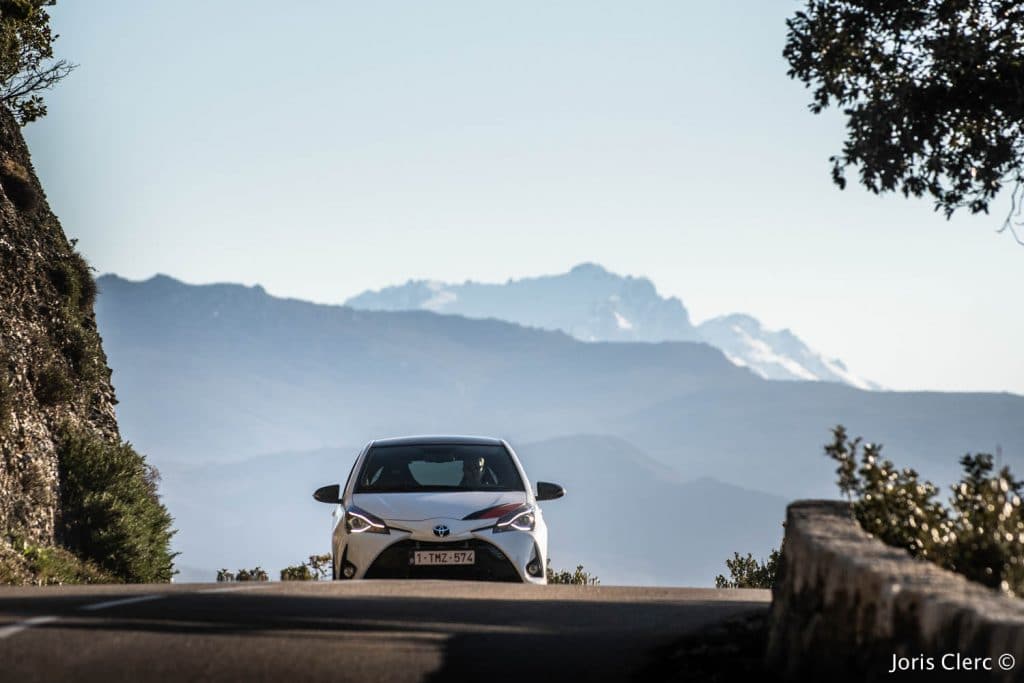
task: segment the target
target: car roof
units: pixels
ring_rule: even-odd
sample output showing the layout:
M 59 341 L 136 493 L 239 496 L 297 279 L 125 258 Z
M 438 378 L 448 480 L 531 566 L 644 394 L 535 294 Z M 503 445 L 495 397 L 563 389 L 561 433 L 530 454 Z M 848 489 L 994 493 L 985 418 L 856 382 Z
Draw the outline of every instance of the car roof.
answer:
M 428 445 L 482 445 L 495 446 L 503 444 L 502 440 L 488 437 L 457 435 L 424 435 L 422 436 L 412 436 L 378 439 L 371 442 L 370 446 L 405 446 Z

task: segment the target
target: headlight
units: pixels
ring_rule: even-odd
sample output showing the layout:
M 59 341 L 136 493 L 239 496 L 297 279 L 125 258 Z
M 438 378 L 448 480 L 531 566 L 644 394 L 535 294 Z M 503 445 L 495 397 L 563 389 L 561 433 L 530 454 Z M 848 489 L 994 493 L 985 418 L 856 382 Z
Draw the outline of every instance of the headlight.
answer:
M 372 514 L 355 506 L 352 506 L 346 510 L 345 517 L 345 523 L 347 531 L 354 534 L 365 533 L 389 534 L 390 533 L 384 521 Z
M 509 531 L 531 531 L 535 529 L 536 520 L 534 507 L 528 505 L 524 505 L 500 518 L 494 527 L 494 533 Z

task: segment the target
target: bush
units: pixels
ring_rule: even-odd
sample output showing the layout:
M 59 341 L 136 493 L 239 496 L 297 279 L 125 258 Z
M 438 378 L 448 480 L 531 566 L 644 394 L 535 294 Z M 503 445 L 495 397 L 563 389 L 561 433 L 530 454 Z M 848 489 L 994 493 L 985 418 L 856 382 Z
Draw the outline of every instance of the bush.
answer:
M 68 258 L 60 260 L 50 269 L 49 274 L 50 279 L 60 296 L 69 308 L 84 314 L 92 313 L 97 293 L 97 287 L 91 272 L 91 267 L 82 255 L 72 249 Z
M 741 557 L 738 553 L 734 553 L 733 559 L 726 559 L 726 565 L 732 578 L 728 579 L 723 575 L 718 575 L 715 580 L 716 588 L 755 588 L 770 589 L 774 587 L 778 574 L 780 555 L 779 550 L 772 550 L 767 561 L 758 561 L 749 552 L 745 557 Z
M 60 535 L 64 545 L 84 559 L 91 561 L 121 580 L 128 582 L 168 582 L 174 573 L 170 541 L 175 532 L 172 528 L 172 519 L 157 495 L 158 473 L 127 443 L 108 443 L 93 435 L 65 427 L 61 430 L 58 447 L 61 505 Z
M 269 581 L 269 576 L 267 572 L 257 565 L 254 569 L 239 569 L 235 576 L 235 581 L 257 581 L 262 582 Z
M 33 582 L 37 585 L 85 584 L 100 583 L 112 583 L 117 582 L 115 578 L 98 567 L 93 563 L 79 558 L 64 548 L 23 544 L 22 554 L 33 577 Z
M 313 574 L 305 563 L 287 567 L 280 571 L 280 581 L 311 581 L 315 579 Z
M 585 571 L 583 565 L 577 565 L 575 572 L 552 570 L 550 560 L 548 559 L 546 570 L 548 584 L 596 585 L 600 584 L 600 579 Z
M 308 561 L 294 566 L 287 567 L 281 571 L 280 575 L 282 581 L 299 581 L 322 580 L 327 579 L 331 577 L 331 563 L 332 557 L 329 553 L 320 555 L 310 555 Z
M 838 425 L 833 431 L 833 442 L 825 447 L 826 454 L 837 462 L 838 487 L 853 503 L 854 513 L 863 529 L 886 543 L 907 549 L 913 555 L 925 558 L 983 584 L 1015 595 L 1024 593 L 1024 513 L 1021 506 L 1024 482 L 1014 480 L 1008 467 L 996 470 L 990 454 L 968 454 L 959 459 L 965 474 L 953 488 L 948 508 L 937 499 L 938 489 L 929 482 L 920 480 L 914 469 L 897 470 L 891 461 L 880 459 L 881 445 L 861 443 L 861 438 L 849 440 L 843 427 Z
M 34 392 L 36 398 L 42 406 L 52 406 L 72 401 L 75 395 L 75 386 L 68 376 L 68 372 L 59 363 L 51 362 L 40 369 L 35 375 Z
M 31 211 L 39 205 L 39 195 L 26 168 L 12 159 L 6 157 L 0 164 L 0 185 L 10 201 L 20 210 Z

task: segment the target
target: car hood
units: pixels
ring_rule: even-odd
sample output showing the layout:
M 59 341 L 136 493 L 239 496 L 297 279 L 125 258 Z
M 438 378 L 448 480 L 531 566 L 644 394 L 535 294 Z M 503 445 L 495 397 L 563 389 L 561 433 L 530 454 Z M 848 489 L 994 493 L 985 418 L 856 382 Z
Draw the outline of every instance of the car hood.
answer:
M 355 505 L 385 520 L 402 521 L 415 521 L 441 518 L 448 519 L 462 519 L 468 515 L 479 510 L 499 505 L 514 503 L 526 503 L 527 497 L 525 492 L 460 491 L 456 492 L 388 493 L 379 494 L 367 493 L 355 494 L 351 498 Z

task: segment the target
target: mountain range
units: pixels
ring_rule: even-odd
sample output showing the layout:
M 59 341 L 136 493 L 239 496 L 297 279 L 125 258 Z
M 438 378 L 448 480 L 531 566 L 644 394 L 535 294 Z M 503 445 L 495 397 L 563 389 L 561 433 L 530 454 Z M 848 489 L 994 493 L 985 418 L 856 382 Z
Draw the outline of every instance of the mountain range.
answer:
M 532 477 L 566 484 L 571 494 L 544 507 L 553 524 L 552 555 L 557 566 L 594 565 L 619 582 L 710 583 L 732 550 L 765 554 L 779 540 L 785 499 L 836 495 L 833 464 L 821 454 L 831 427 L 842 422 L 854 434 L 885 444 L 884 454 L 944 485 L 958 476 L 957 457 L 1001 445 L 1005 464 L 1024 471 L 1024 398 L 1012 394 L 866 391 L 835 382 L 770 381 L 729 361 L 721 350 L 703 342 L 582 342 L 565 333 L 426 311 L 370 311 L 273 297 L 258 286 L 186 284 L 162 275 L 139 283 L 109 275 L 100 278 L 96 314 L 118 393 L 120 430 L 164 472 L 162 491 L 181 532 L 175 537 L 183 565 L 204 568 L 260 563 L 272 569 L 326 548 L 329 513 L 310 499 L 310 487 L 343 480 L 358 447 L 372 438 L 421 433 L 485 434 L 506 438 L 523 454 Z M 644 554 L 623 562 L 593 523 L 612 515 Z
M 851 372 L 843 363 L 812 350 L 790 330 L 771 331 L 750 315 L 731 314 L 713 318 L 695 326 L 684 304 L 676 297 L 661 297 L 650 279 L 617 275 L 594 263 L 583 263 L 562 274 L 512 280 L 502 284 L 476 283 L 450 284 L 437 281 L 411 280 L 404 284 L 361 293 L 344 302 L 354 308 L 385 311 L 422 310 L 480 318 L 495 318 L 542 329 L 563 331 L 581 341 L 629 341 L 633 342 L 704 341 L 720 349 L 733 364 L 748 367 L 766 379 L 842 382 L 862 389 L 877 389 L 882 387 Z

